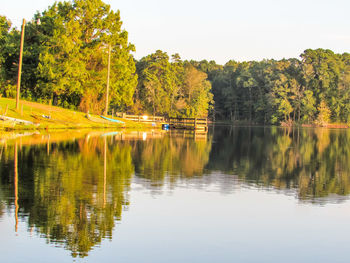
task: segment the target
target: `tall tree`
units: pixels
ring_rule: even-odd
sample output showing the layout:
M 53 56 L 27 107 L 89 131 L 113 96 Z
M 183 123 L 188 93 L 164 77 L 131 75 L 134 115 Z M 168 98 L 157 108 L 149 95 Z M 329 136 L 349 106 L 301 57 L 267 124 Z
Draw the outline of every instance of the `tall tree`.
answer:
M 7 18 L 3 16 L 0 16 L 0 87 L 3 87 L 4 83 L 5 83 L 6 73 L 4 65 L 5 60 L 5 56 L 4 52 L 7 42 L 10 26 L 11 25 Z
M 13 64 L 13 61 L 9 61 L 9 57 L 13 52 L 8 51 L 12 49 L 11 36 L 10 27 L 11 29 L 11 22 L 4 16 L 0 16 L 0 94 L 7 96 L 14 96 L 14 85 L 11 90 L 11 84 L 14 84 L 14 78 L 10 77 L 11 68 Z
M 111 92 L 110 101 L 113 107 L 124 109 L 132 104 L 132 97 L 136 84 L 135 66 L 133 58 L 130 52 L 135 50 L 134 46 L 128 42 L 128 33 L 121 28 L 122 24 L 119 11 L 115 12 L 111 10 L 109 5 L 105 4 L 100 0 L 77 0 L 73 2 L 56 3 L 41 15 L 43 27 L 51 27 L 52 36 L 45 45 L 45 49 L 40 56 L 39 72 L 42 78 L 40 85 L 46 92 L 47 96 L 51 96 L 54 103 L 62 105 L 71 104 L 76 107 L 80 104 L 84 110 L 90 110 L 90 104 L 100 105 L 96 110 L 102 111 L 107 75 L 107 47 L 111 44 L 112 50 L 111 69 L 112 73 L 110 83 Z
M 156 52 L 141 59 L 142 60 L 138 63 L 140 79 L 139 86 L 139 92 L 140 98 L 143 103 L 145 110 L 154 115 L 157 114 L 165 114 L 170 112 L 171 104 L 170 102 L 172 94 L 171 93 L 173 81 L 172 80 L 171 68 L 169 60 L 169 57 L 166 52 L 162 52 L 161 50 L 157 50 Z
M 185 106 L 183 114 L 187 117 L 205 117 L 208 115 L 208 111 L 211 104 L 213 104 L 213 96 L 211 92 L 211 84 L 207 79 L 207 75 L 193 67 L 193 66 L 189 64 L 185 66 L 185 72 L 183 89 L 182 93 L 186 102 L 186 106 Z

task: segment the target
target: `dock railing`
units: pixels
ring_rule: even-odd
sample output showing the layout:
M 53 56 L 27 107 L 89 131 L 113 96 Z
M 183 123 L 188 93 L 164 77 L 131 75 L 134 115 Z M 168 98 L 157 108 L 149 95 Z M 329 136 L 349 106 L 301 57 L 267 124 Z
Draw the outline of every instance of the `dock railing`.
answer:
M 164 122 L 165 120 L 165 118 L 160 116 L 155 116 L 137 115 L 130 115 L 123 113 L 121 117 L 124 119 L 137 122 Z

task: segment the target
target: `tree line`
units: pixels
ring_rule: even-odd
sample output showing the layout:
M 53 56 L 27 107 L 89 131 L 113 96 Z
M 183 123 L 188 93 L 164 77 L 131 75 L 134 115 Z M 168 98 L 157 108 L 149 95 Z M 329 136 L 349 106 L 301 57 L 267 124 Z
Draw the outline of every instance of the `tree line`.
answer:
M 158 51 L 136 62 L 131 52 L 135 51 L 135 46 L 128 41 L 128 32 L 123 29 L 119 11 L 115 12 L 106 4 L 99 0 L 76 0 L 71 2 L 57 2 L 43 12 L 35 14 L 33 20 L 26 23 L 25 30 L 21 94 L 22 98 L 88 112 L 100 113 L 104 110 L 107 76 L 108 53 L 111 48 L 109 108 L 118 111 L 131 111 L 138 113 L 160 114 L 170 116 L 207 116 L 209 105 L 212 101 L 211 87 L 205 73 L 199 71 L 190 64 L 182 61 L 178 55 L 174 55 L 171 60 L 165 52 Z M 11 23 L 6 17 L 0 16 L 0 64 L 1 68 L 0 77 L 0 92 L 3 97 L 15 97 L 19 54 L 20 32 L 15 28 L 11 27 Z
M 335 122 L 350 123 L 350 53 L 337 54 L 330 50 L 319 49 L 315 50 L 307 49 L 300 55 L 301 59 L 264 60 L 259 62 L 254 61 L 244 62 L 229 61 L 224 66 L 218 65 L 213 61 L 192 62 L 199 69 L 207 73 L 212 86 L 212 90 L 214 94 L 215 106 L 213 113 L 217 118 L 234 121 L 244 121 L 250 123 L 260 123 L 277 124 L 310 123 L 323 125 L 329 122 Z
M 111 46 L 111 66 L 109 107 L 114 110 L 133 113 L 185 117 L 200 117 L 209 115 L 215 119 L 253 123 L 278 124 L 309 123 L 322 125 L 329 122 L 350 123 L 350 53 L 336 54 L 330 50 L 321 49 L 304 51 L 300 59 L 291 59 L 238 62 L 232 60 L 221 66 L 214 61 L 183 61 L 177 53 L 171 56 L 161 50 L 137 60 L 132 55 L 136 47 L 128 41 L 128 31 L 123 29 L 119 11 L 115 12 L 106 4 L 99 0 L 76 0 L 71 2 L 57 2 L 41 13 L 35 14 L 32 20 L 26 23 L 25 34 L 21 94 L 22 98 L 98 114 L 104 111 L 107 76 L 108 51 Z M 15 97 L 19 51 L 20 33 L 5 16 L 0 16 L 0 95 L 7 97 Z

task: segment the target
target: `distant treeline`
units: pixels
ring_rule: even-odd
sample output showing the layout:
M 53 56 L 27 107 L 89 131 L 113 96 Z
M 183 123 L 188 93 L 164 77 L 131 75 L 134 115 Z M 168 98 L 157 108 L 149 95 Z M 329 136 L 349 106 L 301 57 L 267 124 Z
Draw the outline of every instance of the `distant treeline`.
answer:
M 193 62 L 199 70 L 207 73 L 212 86 L 215 103 L 215 114 L 218 118 L 227 120 L 277 124 L 282 122 L 286 124 L 297 123 L 314 123 L 322 125 L 329 122 L 350 122 L 350 53 L 336 54 L 329 50 L 320 49 L 314 50 L 308 49 L 300 56 L 301 60 L 296 59 L 270 60 L 243 62 L 229 61 L 223 67 L 212 61 Z
M 132 56 L 135 46 L 128 41 L 128 32 L 123 29 L 119 11 L 115 12 L 100 0 L 76 0 L 71 2 L 60 2 L 56 3 L 43 12 L 35 14 L 33 19 L 25 24 L 25 33 L 21 93 L 21 98 L 99 114 L 104 110 L 107 75 L 108 51 L 111 46 L 111 66 L 109 110 L 120 111 L 140 114 L 146 113 L 158 115 L 192 117 L 209 116 L 216 119 L 254 123 L 280 124 L 307 123 L 350 122 L 350 54 L 336 54 L 329 50 L 306 50 L 299 59 L 270 60 L 245 62 L 229 61 L 223 66 L 211 61 L 183 61 L 177 53 L 169 57 L 167 53 L 159 50 L 137 61 Z M 15 97 L 19 54 L 20 30 L 11 27 L 11 22 L 0 15 L 0 96 Z

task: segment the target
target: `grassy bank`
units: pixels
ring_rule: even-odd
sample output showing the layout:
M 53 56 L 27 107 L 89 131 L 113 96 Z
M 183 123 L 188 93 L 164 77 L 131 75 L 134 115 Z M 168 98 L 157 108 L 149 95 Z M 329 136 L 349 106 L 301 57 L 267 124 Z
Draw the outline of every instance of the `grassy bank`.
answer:
M 0 98 L 0 115 L 4 115 L 8 117 L 14 118 L 31 122 L 32 124 L 21 124 L 17 122 L 6 120 L 0 120 L 0 130 L 17 130 L 64 129 L 100 128 L 124 128 L 143 129 L 150 128 L 150 124 L 139 123 L 118 118 L 114 118 L 124 121 L 125 124 L 114 123 L 103 119 L 100 116 L 91 114 L 88 117 L 86 113 L 66 109 L 54 106 L 47 105 L 21 100 L 20 103 L 20 111 L 16 110 L 15 99 Z

